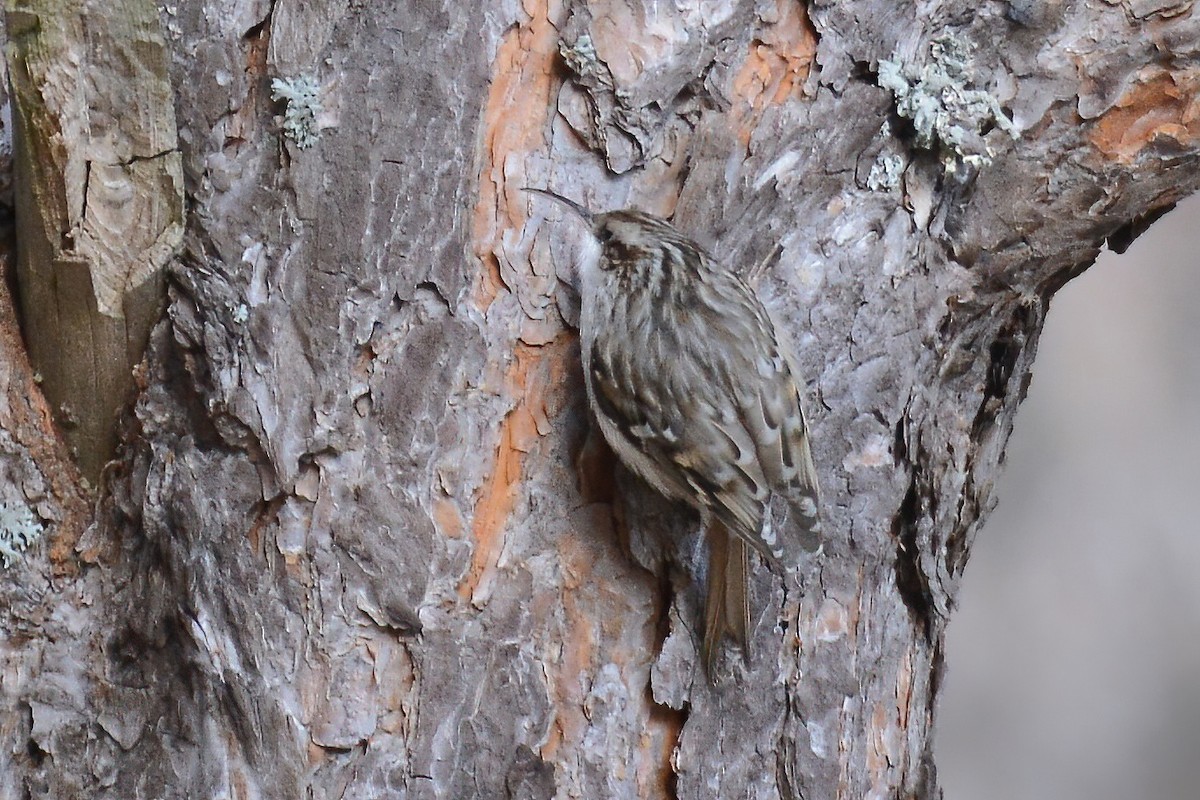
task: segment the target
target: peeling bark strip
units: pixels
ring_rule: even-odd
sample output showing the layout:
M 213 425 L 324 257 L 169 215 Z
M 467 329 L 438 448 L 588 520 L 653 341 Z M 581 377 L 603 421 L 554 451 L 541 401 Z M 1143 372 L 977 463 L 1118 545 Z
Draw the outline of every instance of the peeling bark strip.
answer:
M 18 240 L 18 279 L 26 340 L 46 396 L 86 478 L 95 484 L 116 443 L 116 415 L 133 388 L 132 367 L 140 361 L 152 326 L 161 314 L 164 299 L 162 271 L 182 240 L 183 183 L 167 57 L 153 0 L 11 0 L 7 3 L 8 65 L 13 94 Z
M 1110 240 L 1119 243 L 1200 183 L 1194 68 L 1200 61 L 1200 18 L 1181 2 L 979 3 L 585 0 L 183 1 L 164 5 L 191 216 L 185 265 L 171 271 L 169 317 L 153 331 L 137 416 L 143 435 L 124 460 L 103 519 L 76 546 L 93 566 L 55 584 L 32 576 L 40 543 L 24 553 L 20 582 L 0 580 L 0 798 L 131 797 L 694 800 L 938 798 L 932 739 L 945 629 L 1025 386 L 1051 296 Z M 798 590 L 754 564 L 751 666 L 724 658 L 715 690 L 696 667 L 703 555 L 695 518 L 618 471 L 615 495 L 580 491 L 573 462 L 587 422 L 576 342 L 572 263 L 585 232 L 519 190 L 526 184 L 561 191 L 598 210 L 633 206 L 665 216 L 739 270 L 769 263 L 758 289 L 793 339 L 811 400 L 813 448 L 827 506 L 825 553 Z M 155 146 L 107 159 L 48 140 L 40 164 L 62 184 L 49 231 L 73 233 L 73 250 L 54 237 L 41 257 L 73 265 L 104 191 L 97 170 L 163 163 Z M 99 16 L 47 30 L 14 13 L 14 75 L 30 109 L 29 86 L 93 85 L 75 72 L 20 73 L 48 44 L 89 61 Z M 320 99 L 319 138 L 299 149 L 270 85 L 299 75 Z M 140 91 L 158 75 L 131 58 L 126 89 Z M 63 120 L 117 126 L 117 118 L 61 114 Z

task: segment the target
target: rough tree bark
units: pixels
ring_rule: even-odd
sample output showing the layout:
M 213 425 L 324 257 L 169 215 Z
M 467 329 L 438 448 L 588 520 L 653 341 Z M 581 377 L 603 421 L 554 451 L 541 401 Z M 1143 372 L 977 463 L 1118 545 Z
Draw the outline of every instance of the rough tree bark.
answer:
M 1052 294 L 1096 257 L 1200 185 L 1200 24 L 1189 0 L 1060 3 L 720 2 L 329 3 L 197 0 L 164 8 L 190 208 L 186 252 L 170 273 L 168 317 L 155 329 L 119 466 L 93 520 L 62 459 L 7 317 L 3 324 L 5 524 L 32 508 L 47 539 L 0 575 L 0 797 L 516 797 L 938 797 L 931 747 L 945 624 L 994 482 Z M 611 462 L 575 469 L 586 422 L 575 337 L 571 263 L 583 231 L 518 191 L 544 185 L 600 208 L 633 205 L 665 215 L 742 269 L 766 262 L 759 290 L 791 330 L 809 384 L 815 455 L 825 494 L 829 536 L 798 597 L 761 566 L 755 571 L 753 662 L 727 658 L 715 689 L 697 669 L 696 521 L 617 471 L 616 491 L 604 493 Z

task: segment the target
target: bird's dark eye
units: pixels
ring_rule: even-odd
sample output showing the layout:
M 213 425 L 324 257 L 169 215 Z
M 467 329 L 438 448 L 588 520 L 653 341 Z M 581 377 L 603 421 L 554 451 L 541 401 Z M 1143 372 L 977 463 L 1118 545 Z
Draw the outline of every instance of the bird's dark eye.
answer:
M 607 227 L 603 227 L 597 232 L 596 237 L 601 244 L 609 242 L 613 237 L 613 231 Z

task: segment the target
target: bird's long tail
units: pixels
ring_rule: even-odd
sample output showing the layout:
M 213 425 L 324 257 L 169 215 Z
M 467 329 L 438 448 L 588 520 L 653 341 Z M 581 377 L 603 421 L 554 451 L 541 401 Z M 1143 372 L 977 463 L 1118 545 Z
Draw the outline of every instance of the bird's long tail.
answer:
M 709 559 L 705 613 L 705 628 L 702 655 L 706 672 L 710 680 L 715 680 L 715 667 L 722 637 L 726 632 L 739 644 L 745 658 L 749 659 L 749 639 L 750 625 L 748 587 L 748 558 L 747 545 L 738 537 L 730 534 L 722 523 L 714 519 L 707 532 Z

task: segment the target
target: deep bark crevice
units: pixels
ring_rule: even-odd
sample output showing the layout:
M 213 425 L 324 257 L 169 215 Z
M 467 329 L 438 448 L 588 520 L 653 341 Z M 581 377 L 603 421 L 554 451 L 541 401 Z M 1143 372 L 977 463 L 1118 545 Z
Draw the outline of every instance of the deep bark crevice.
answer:
M 909 487 L 893 520 L 893 535 L 896 540 L 896 547 L 894 565 L 896 587 L 911 615 L 915 626 L 922 634 L 926 642 L 932 642 L 934 637 L 934 621 L 936 614 L 928 577 L 922 568 L 919 529 L 921 521 L 929 515 L 927 504 L 928 488 L 923 489 L 918 448 L 918 460 L 910 466 L 911 473 Z

